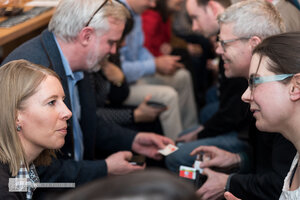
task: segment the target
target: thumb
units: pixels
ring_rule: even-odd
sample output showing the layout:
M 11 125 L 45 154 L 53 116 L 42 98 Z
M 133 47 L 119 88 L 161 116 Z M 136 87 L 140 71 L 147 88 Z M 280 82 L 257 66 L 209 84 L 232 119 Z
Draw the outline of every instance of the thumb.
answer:
M 175 61 L 179 61 L 181 58 L 181 56 L 172 56 Z
M 207 168 L 204 168 L 202 172 L 202 175 L 206 175 L 208 177 L 212 175 L 212 173 L 214 173 L 211 169 Z
M 229 192 L 225 192 L 224 195 L 224 196 L 226 199 L 227 200 L 242 200 L 240 199 L 239 199 Z
M 151 96 L 153 95 L 149 94 L 145 96 L 144 101 L 147 102 L 153 97 Z
M 211 159 L 211 160 L 202 161 L 201 165 L 200 166 L 201 168 L 205 168 L 212 167 L 215 165 L 214 160 L 215 159 Z

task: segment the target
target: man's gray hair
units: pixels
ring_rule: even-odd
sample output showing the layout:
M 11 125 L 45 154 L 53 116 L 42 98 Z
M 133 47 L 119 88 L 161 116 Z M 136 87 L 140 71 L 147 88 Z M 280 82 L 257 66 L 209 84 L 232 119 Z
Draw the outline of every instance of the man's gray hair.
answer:
M 127 18 L 130 16 L 128 9 L 123 5 L 115 0 L 108 0 L 102 8 L 93 16 L 96 10 L 103 4 L 105 0 L 61 0 L 57 7 L 55 12 L 52 18 L 49 23 L 48 29 L 52 32 L 58 37 L 63 40 L 69 42 L 73 41 L 77 36 L 80 31 L 85 27 L 88 21 L 92 18 L 89 24 L 89 27 L 92 27 L 97 30 L 97 33 L 103 33 L 109 30 L 108 16 L 120 21 L 125 23 Z
M 269 36 L 285 32 L 285 26 L 281 17 L 279 13 L 275 7 L 270 3 L 265 0 L 245 0 L 247 1 L 242 1 L 232 5 L 226 9 L 224 13 L 220 14 L 218 17 L 218 21 L 220 25 L 224 24 L 228 24 L 233 23 L 233 34 L 239 37 L 246 37 L 257 36 L 262 39 L 263 39 Z

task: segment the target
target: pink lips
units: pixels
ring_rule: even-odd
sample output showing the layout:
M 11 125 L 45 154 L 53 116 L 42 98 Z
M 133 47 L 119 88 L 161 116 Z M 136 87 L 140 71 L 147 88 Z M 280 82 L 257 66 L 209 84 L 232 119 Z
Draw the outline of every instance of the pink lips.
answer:
M 59 132 L 65 135 L 67 134 L 67 127 L 64 127 L 64 128 L 57 130 Z

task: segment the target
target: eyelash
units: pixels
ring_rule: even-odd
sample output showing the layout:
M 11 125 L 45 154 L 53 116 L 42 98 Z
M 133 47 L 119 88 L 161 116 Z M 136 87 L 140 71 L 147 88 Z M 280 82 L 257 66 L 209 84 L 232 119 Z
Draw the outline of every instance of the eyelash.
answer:
M 48 105 L 52 106 L 55 105 L 56 101 L 57 100 L 53 100 L 49 102 L 48 101 Z

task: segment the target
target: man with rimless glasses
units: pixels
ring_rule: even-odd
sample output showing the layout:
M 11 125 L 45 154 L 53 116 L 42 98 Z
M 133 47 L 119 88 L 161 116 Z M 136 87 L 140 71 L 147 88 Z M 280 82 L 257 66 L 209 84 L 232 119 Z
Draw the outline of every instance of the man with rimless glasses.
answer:
M 69 120 L 68 133 L 65 140 L 65 144 L 57 155 L 58 159 L 54 159 L 52 163 L 49 167 L 41 167 L 37 169 L 40 176 L 41 182 L 74 182 L 77 186 L 95 179 L 109 175 L 119 175 L 129 173 L 138 170 L 143 170 L 146 166 L 136 166 L 128 163 L 132 156 L 131 151 L 156 159 L 162 159 L 157 151 L 173 141 L 170 139 L 153 133 L 137 132 L 122 128 L 115 124 L 106 124 L 103 119 L 96 117 L 96 109 L 95 96 L 89 78 L 83 73 L 93 69 L 100 61 L 111 53 L 115 53 L 117 43 L 121 37 L 126 21 L 129 16 L 128 10 L 121 4 L 114 0 L 61 0 L 49 24 L 48 29 L 40 35 L 25 43 L 13 51 L 4 61 L 4 63 L 17 59 L 25 59 L 37 64 L 49 67 L 55 71 L 60 76 L 64 90 L 66 95 L 65 102 L 69 109 L 73 111 L 73 117 Z M 104 151 L 112 154 L 104 160 L 95 160 L 95 154 L 98 155 Z
M 201 167 L 205 168 L 203 173 L 208 176 L 207 182 L 196 192 L 204 199 L 217 199 L 223 195 L 224 191 L 229 191 L 239 198 L 244 200 L 249 199 L 278 199 L 280 195 L 284 179 L 295 154 L 295 149 L 291 143 L 277 133 L 271 134 L 257 131 L 254 122 L 256 121 L 252 118 L 250 128 L 250 143 L 252 148 L 251 152 L 232 153 L 213 146 L 204 146 L 196 148 L 191 154 L 194 155 L 201 152 L 211 155 L 211 160 L 203 162 Z M 221 55 L 224 62 L 225 74 L 228 78 L 239 77 L 243 77 L 248 79 L 250 63 L 253 49 L 266 37 L 284 32 L 285 28 L 278 12 L 273 5 L 263 0 L 246 0 L 233 5 L 227 9 L 218 18 L 220 28 L 220 32 L 218 36 L 218 45 L 216 52 Z M 291 73 L 286 75 L 263 77 L 252 75 L 249 80 L 249 85 L 252 90 L 259 84 L 272 81 L 279 81 L 292 77 Z M 238 167 L 238 173 L 232 174 L 221 173 L 211 170 L 210 167 L 219 167 L 224 169 L 234 167 Z

